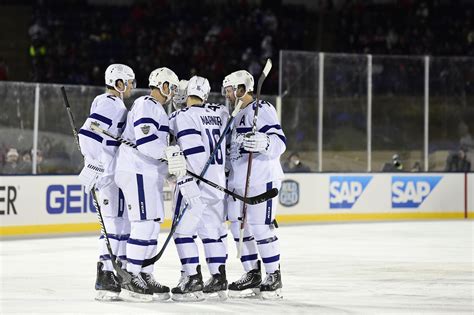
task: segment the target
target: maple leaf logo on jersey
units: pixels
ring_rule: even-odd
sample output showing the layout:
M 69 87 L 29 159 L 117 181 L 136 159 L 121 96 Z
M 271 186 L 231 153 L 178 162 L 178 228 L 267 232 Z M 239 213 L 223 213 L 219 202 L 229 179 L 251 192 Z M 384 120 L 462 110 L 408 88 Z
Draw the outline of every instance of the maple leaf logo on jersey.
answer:
M 141 127 L 142 132 L 146 135 L 148 134 L 150 130 L 150 126 L 149 125 L 145 125 Z

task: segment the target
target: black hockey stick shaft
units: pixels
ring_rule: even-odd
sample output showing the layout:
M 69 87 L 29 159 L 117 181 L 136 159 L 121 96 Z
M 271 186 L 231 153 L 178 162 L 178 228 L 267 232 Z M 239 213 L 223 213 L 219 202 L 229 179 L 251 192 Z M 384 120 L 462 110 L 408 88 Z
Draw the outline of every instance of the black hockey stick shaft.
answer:
M 254 205 L 255 204 L 261 203 L 276 196 L 278 193 L 278 189 L 274 188 L 263 193 L 259 195 L 250 197 L 245 197 L 238 194 L 207 179 L 192 172 L 187 169 L 187 174 L 211 186 L 212 187 L 248 204 Z M 102 133 L 108 136 L 121 143 L 133 148 L 137 149 L 137 145 L 120 137 L 116 136 L 96 125 L 93 124 L 89 127 L 94 131 Z M 162 162 L 168 162 L 164 159 L 158 159 Z
M 111 261 L 114 269 L 124 282 L 125 283 L 129 283 L 131 280 L 131 275 L 126 272 L 119 267 L 115 259 L 106 230 L 97 196 L 95 190 L 94 186 L 91 191 L 93 198 L 93 202 L 96 208 L 102 235 L 104 235 L 104 237 L 107 249 L 111 258 Z M 75 142 L 80 153 L 81 152 L 80 147 L 77 130 L 76 131 L 74 119 L 67 96 L 64 86 L 60 88 L 63 96 L 64 102 L 73 134 Z
M 258 80 L 257 91 L 255 106 L 253 121 L 252 132 L 255 133 L 257 128 L 257 123 L 259 106 L 259 102 L 261 93 L 261 89 L 264 82 L 266 78 L 272 67 L 271 59 L 267 59 L 266 63 L 262 72 Z M 247 204 L 249 204 L 244 201 L 242 211 L 242 221 L 240 226 L 240 230 L 238 252 L 238 258 L 240 258 L 242 250 L 243 238 L 243 233 L 246 221 L 247 211 Z M 252 166 L 253 156 L 253 152 L 249 152 L 246 179 L 244 194 L 244 198 L 246 198 L 248 194 L 248 190 L 250 185 L 250 181 Z
M 242 102 L 239 98 L 235 107 L 225 127 L 223 132 L 218 141 L 201 172 L 199 176 L 205 176 L 207 171 L 218 151 L 225 138 L 228 131 L 231 127 L 233 121 L 235 117 L 239 111 L 242 105 Z M 174 215 L 170 231 L 160 251 L 153 257 L 149 259 L 146 259 L 142 265 L 142 268 L 153 264 L 160 259 L 172 237 L 178 225 L 187 209 L 188 205 L 186 204 L 182 211 L 179 214 L 179 209 L 174 210 L 177 214 Z

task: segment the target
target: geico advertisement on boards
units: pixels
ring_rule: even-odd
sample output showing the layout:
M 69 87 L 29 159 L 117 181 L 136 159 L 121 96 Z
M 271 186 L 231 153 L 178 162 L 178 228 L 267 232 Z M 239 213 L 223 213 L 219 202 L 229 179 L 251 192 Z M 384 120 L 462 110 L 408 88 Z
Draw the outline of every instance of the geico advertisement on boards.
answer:
M 288 174 L 283 182 L 279 197 L 281 213 L 285 214 L 306 213 L 368 213 L 391 212 L 464 212 L 464 174 L 402 174 L 390 174 Z
M 91 194 L 86 194 L 83 188 L 78 181 L 77 176 L 0 176 L 0 214 L 1 226 L 28 225 L 54 224 L 65 223 L 78 223 L 97 222 L 97 216 Z M 164 191 L 165 209 L 171 208 L 171 194 L 169 186 L 165 185 Z M 99 202 L 107 202 L 107 200 L 99 200 Z M 167 217 L 171 216 L 167 210 Z

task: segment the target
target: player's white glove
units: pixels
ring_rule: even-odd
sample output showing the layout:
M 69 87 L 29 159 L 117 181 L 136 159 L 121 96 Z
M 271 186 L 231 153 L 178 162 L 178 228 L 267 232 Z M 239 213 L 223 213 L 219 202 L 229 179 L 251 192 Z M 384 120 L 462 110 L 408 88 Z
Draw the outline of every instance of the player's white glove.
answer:
M 85 186 L 85 191 L 88 192 L 95 186 L 101 177 L 104 172 L 104 167 L 100 161 L 94 160 L 90 160 L 86 159 L 84 167 L 80 173 L 79 178 L 80 182 Z
M 175 145 L 176 146 L 169 146 L 165 148 L 165 152 L 166 158 L 168 161 L 168 171 L 171 175 L 175 175 L 178 178 L 182 177 L 186 175 L 186 161 L 183 153 L 180 149 L 179 146 Z
M 230 148 L 228 150 L 228 157 L 231 161 L 235 161 L 242 157 L 242 153 L 241 150 L 243 142 L 244 135 L 242 134 L 233 134 L 232 137 L 230 144 Z
M 178 186 L 182 195 L 186 202 L 192 206 L 195 204 L 201 203 L 200 199 L 201 193 L 199 188 L 196 183 L 192 177 L 186 176 L 187 177 L 180 178 L 177 183 Z
M 270 143 L 270 140 L 268 135 L 264 133 L 258 132 L 254 133 L 250 132 L 249 132 L 244 135 L 243 145 L 245 150 L 251 152 L 259 152 L 263 153 L 267 151 L 269 147 Z

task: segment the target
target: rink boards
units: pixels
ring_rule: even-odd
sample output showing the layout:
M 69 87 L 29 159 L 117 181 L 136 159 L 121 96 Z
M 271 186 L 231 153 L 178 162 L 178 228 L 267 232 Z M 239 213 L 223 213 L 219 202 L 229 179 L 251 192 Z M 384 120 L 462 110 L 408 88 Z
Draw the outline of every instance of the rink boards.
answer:
M 376 221 L 442 219 L 472 219 L 474 210 L 474 174 L 454 173 L 393 173 L 389 174 L 357 173 L 346 174 L 336 173 L 316 174 L 286 174 L 278 198 L 279 203 L 277 219 L 280 224 L 347 221 Z M 15 236 L 35 234 L 51 234 L 93 232 L 98 230 L 97 216 L 90 197 L 84 193 L 75 176 L 0 176 L 0 236 Z M 164 228 L 169 228 L 171 213 L 171 189 L 166 185 L 164 194 L 166 213 Z

